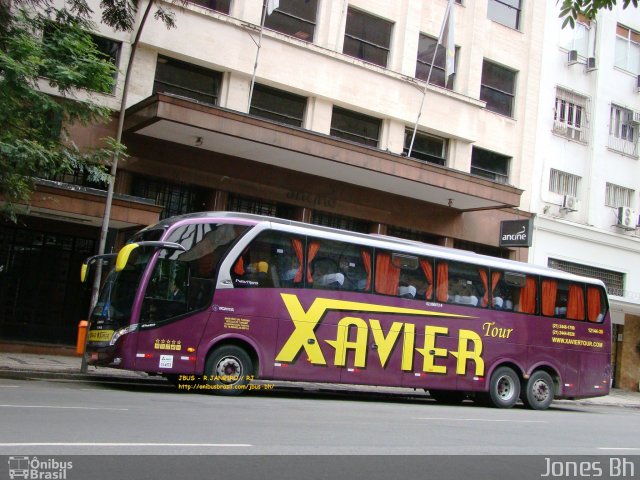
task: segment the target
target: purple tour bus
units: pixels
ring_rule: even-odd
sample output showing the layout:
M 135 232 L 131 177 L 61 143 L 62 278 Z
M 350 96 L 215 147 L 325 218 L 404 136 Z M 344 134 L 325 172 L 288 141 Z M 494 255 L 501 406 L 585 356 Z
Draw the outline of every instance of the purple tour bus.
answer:
M 232 395 L 253 387 L 253 379 L 377 385 L 426 389 L 439 402 L 458 403 L 468 397 L 500 408 L 511 408 L 520 398 L 528 408 L 546 409 L 554 398 L 578 398 L 607 395 L 610 387 L 610 348 L 611 324 L 605 287 L 601 281 L 513 261 L 389 237 L 355 233 L 263 216 L 225 212 L 208 212 L 173 217 L 140 231 L 118 254 L 115 267 L 107 277 L 90 320 L 87 349 L 90 364 L 162 374 L 183 388 Z

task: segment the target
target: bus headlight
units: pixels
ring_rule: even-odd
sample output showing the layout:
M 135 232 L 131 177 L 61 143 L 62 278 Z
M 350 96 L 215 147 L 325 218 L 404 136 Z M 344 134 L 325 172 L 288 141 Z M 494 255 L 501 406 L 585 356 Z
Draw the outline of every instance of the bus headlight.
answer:
M 109 343 L 110 346 L 113 346 L 121 336 L 131 333 L 137 330 L 138 328 L 138 324 L 133 324 L 116 330 L 111 339 Z

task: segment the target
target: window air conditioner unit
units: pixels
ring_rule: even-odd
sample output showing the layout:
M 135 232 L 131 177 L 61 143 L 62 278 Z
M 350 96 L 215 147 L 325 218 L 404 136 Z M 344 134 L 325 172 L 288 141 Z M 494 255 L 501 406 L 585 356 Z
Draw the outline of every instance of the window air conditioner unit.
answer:
M 573 211 L 577 211 L 579 206 L 579 202 L 577 198 L 573 196 L 569 195 L 565 195 L 563 199 L 562 210 L 573 212 Z
M 586 61 L 586 71 L 588 72 L 596 70 L 597 66 L 596 65 L 596 58 L 594 57 L 588 57 Z
M 568 52 L 568 56 L 567 65 L 569 66 L 578 63 L 578 51 L 576 50 L 569 50 Z
M 629 230 L 634 230 L 637 226 L 637 214 L 635 210 L 629 207 L 621 207 L 623 206 L 617 208 L 617 226 Z

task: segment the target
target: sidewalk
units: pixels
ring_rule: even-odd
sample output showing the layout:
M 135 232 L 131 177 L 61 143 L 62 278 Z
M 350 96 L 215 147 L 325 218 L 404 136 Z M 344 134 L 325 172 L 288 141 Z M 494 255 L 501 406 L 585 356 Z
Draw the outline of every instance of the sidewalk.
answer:
M 90 366 L 86 374 L 80 373 L 81 361 L 80 356 L 64 355 L 55 355 L 40 353 L 0 352 L 0 378 L 48 378 L 90 380 L 102 380 L 109 379 L 114 380 L 133 381 L 143 383 L 166 383 L 165 378 L 158 376 L 151 376 L 144 373 L 108 368 L 98 368 Z M 408 389 L 398 388 L 327 384 L 276 382 L 277 386 L 317 391 L 342 391 L 346 390 L 390 395 L 411 394 L 412 390 Z M 610 394 L 606 396 L 572 401 L 558 400 L 558 402 L 569 402 L 582 405 L 598 405 L 640 408 L 640 392 L 634 392 L 612 389 Z

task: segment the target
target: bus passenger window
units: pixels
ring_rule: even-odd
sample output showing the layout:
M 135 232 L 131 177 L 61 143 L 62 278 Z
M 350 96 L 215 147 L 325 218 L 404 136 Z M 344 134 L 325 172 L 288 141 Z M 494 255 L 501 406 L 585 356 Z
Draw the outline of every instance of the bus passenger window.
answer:
M 308 269 L 307 278 L 307 287 L 318 289 L 336 289 L 360 292 L 368 291 L 370 287 L 371 265 L 371 255 L 369 249 L 355 245 L 338 241 L 326 240 L 311 240 L 309 244 L 307 256 Z
M 600 287 L 589 286 L 587 289 L 587 318 L 589 322 L 599 323 L 603 322 L 606 311 L 606 301 L 604 292 Z

